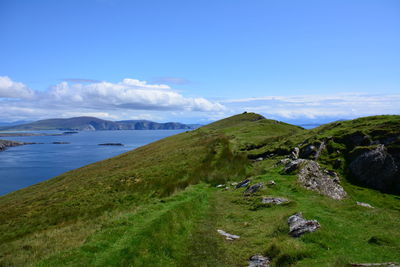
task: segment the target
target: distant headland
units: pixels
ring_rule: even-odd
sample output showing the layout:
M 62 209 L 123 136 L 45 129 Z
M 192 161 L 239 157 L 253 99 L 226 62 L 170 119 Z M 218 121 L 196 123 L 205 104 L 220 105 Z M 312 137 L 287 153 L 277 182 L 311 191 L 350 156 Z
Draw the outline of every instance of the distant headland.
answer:
M 60 118 L 41 120 L 29 123 L 21 124 L 17 125 L 0 127 L 0 131 L 25 131 L 48 130 L 75 131 L 81 131 L 112 130 L 165 130 L 194 129 L 199 127 L 202 125 L 192 124 L 186 124 L 175 122 L 160 123 L 146 120 L 131 120 L 113 121 L 105 120 L 94 117 L 90 117 L 84 116 L 85 117 Z

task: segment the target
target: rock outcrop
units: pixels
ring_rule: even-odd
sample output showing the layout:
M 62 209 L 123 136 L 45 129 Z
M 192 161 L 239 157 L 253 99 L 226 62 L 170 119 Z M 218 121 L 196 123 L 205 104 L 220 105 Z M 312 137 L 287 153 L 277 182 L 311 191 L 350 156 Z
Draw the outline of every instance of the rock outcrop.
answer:
M 331 171 L 323 170 L 317 162 L 309 160 L 307 159 L 301 167 L 298 174 L 298 180 L 300 184 L 306 188 L 320 193 L 329 197 L 333 199 L 340 200 L 344 198 L 347 195 L 343 188 L 340 184 L 340 180 L 337 174 Z
M 290 173 L 298 169 L 297 177 L 298 175 L 298 182 L 304 187 L 337 200 L 343 199 L 347 195 L 343 188 L 340 184 L 340 180 L 338 176 L 335 172 L 322 169 L 316 161 L 303 159 L 296 159 L 298 160 L 288 161 L 287 162 L 284 168 L 284 173 Z
M 353 177 L 360 183 L 373 188 L 383 191 L 383 192 L 400 193 L 400 165 L 399 160 L 389 154 L 384 144 L 379 144 L 374 150 L 366 151 L 354 159 L 349 165 L 349 169 Z
M 301 213 L 296 213 L 288 218 L 289 231 L 289 235 L 293 237 L 299 237 L 304 234 L 306 233 L 313 232 L 320 228 L 320 224 L 315 220 L 306 220 L 302 217 Z
M 9 147 L 19 146 L 22 145 L 27 144 L 23 142 L 10 141 L 8 140 L 0 140 L 0 151 L 2 151 Z

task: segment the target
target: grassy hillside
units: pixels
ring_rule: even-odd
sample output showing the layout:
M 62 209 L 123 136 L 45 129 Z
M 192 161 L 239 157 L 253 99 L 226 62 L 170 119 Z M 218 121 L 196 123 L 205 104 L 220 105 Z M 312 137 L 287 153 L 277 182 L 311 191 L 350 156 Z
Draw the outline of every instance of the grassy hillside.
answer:
M 290 265 L 309 266 L 345 266 L 350 262 L 370 262 L 399 261 L 400 239 L 400 197 L 361 187 L 344 180 L 344 186 L 349 196 L 343 201 L 334 200 L 305 189 L 297 184 L 295 175 L 284 175 L 275 163 L 282 157 L 276 152 L 290 151 L 294 145 L 332 135 L 337 136 L 344 135 L 350 130 L 363 130 L 371 134 L 372 129 L 379 130 L 398 132 L 400 121 L 398 116 L 386 116 L 327 125 L 308 131 L 298 127 L 267 119 L 253 113 L 245 113 L 228 118 L 193 131 L 170 137 L 110 159 L 71 171 L 52 179 L 7 195 L 0 198 L 0 265 L 11 266 L 31 265 L 36 266 L 245 266 L 249 257 L 255 254 L 267 254 L 276 266 Z M 288 236 L 287 218 L 295 212 L 302 212 L 307 219 L 317 219 L 321 224 L 321 229 L 297 239 Z M 243 197 L 243 189 L 221 190 L 214 185 L 242 180 L 249 177 L 253 182 L 275 180 L 276 185 L 265 187 L 253 197 Z M 286 205 L 270 207 L 260 204 L 261 196 L 277 196 L 289 198 L 290 202 Z M 217 228 L 242 236 L 238 241 L 227 241 L 216 232 Z M 250 161 L 248 157 L 266 155 L 275 152 L 275 156 L 262 161 Z M 372 209 L 357 206 L 356 201 L 368 202 L 376 208 Z M 328 154 L 320 160 L 328 167 L 332 155 Z

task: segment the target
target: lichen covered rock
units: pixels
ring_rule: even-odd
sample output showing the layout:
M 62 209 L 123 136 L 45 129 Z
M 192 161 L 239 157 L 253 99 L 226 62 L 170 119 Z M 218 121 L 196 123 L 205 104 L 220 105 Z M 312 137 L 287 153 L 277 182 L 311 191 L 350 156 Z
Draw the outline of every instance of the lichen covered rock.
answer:
M 304 234 L 306 233 L 313 232 L 320 228 L 320 224 L 315 220 L 306 220 L 302 217 L 301 213 L 296 213 L 288 218 L 289 231 L 289 235 L 293 237 L 299 237 Z

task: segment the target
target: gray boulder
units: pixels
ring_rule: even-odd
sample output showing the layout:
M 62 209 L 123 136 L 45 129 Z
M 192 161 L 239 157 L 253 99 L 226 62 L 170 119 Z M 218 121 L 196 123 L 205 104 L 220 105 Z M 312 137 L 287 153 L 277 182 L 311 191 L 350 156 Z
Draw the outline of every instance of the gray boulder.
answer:
M 376 149 L 369 151 L 363 153 L 357 157 L 349 164 L 349 168 L 352 175 L 357 181 L 369 187 L 383 191 L 383 192 L 400 193 L 400 164 L 392 155 L 387 152 L 387 150 L 383 144 L 376 146 Z
M 313 232 L 320 228 L 320 224 L 315 220 L 306 220 L 302 217 L 301 213 L 296 213 L 288 218 L 289 231 L 289 235 L 293 237 L 299 237 L 304 234 L 306 233 Z
M 249 258 L 249 263 L 248 267 L 269 267 L 270 265 L 270 259 L 267 257 L 260 255 L 254 255 Z
M 326 148 L 325 141 L 317 141 L 313 144 L 308 144 L 301 148 L 299 152 L 299 156 L 300 158 L 309 159 L 313 159 L 317 160 L 321 154 L 324 149 Z
M 243 187 L 247 187 L 251 181 L 252 180 L 246 179 L 236 185 L 235 188 L 237 189 Z
M 263 183 L 259 183 L 255 184 L 247 188 L 244 193 L 246 195 L 250 195 L 256 193 L 259 189 L 263 187 Z
M 289 199 L 278 197 L 263 197 L 262 199 L 262 203 L 265 204 L 273 204 L 278 205 L 282 204 L 289 201 L 287 200 Z

